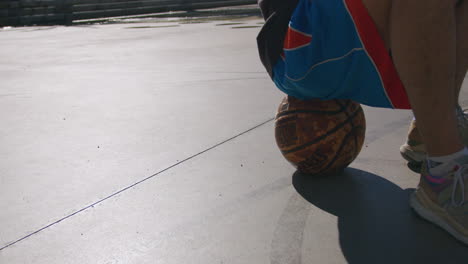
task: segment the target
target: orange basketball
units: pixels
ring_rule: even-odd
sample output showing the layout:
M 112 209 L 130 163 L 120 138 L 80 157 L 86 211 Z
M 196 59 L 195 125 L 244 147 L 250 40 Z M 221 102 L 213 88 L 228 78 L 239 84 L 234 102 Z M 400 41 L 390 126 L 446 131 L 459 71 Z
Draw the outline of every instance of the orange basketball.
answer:
M 338 99 L 325 101 L 316 99 L 303 101 L 287 95 L 280 104 L 275 121 L 275 136 L 277 144 L 284 157 L 302 173 L 317 175 L 327 175 L 336 173 L 347 167 L 358 155 L 364 142 L 366 125 L 363 110 L 359 104 L 351 100 Z

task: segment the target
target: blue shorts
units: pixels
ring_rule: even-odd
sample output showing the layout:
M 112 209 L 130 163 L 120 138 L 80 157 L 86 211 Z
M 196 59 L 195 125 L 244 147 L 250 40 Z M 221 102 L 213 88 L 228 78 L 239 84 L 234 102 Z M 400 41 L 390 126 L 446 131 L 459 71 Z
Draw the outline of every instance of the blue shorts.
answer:
M 309 99 L 316 98 L 325 100 L 334 99 L 350 99 L 366 105 L 377 107 L 403 109 L 411 109 L 405 89 L 372 19 L 369 15 L 361 0 L 300 0 L 292 15 L 284 43 L 284 51 L 273 69 L 273 80 L 278 88 L 287 94 L 302 99 Z

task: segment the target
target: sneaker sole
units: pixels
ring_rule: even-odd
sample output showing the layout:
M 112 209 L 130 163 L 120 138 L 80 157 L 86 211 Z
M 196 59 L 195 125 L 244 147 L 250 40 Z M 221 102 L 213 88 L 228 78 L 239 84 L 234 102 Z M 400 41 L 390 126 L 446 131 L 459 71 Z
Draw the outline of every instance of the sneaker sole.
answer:
M 400 153 L 403 158 L 409 162 L 412 163 L 416 164 L 421 165 L 425 158 L 425 153 L 419 152 L 414 151 L 409 149 L 406 145 L 404 145 L 400 147 Z
M 465 236 L 458 231 L 448 222 L 450 222 L 457 225 L 445 212 L 443 209 L 431 202 L 429 198 L 426 195 L 423 190 L 419 189 L 411 194 L 410 201 L 410 205 L 416 212 L 420 216 L 430 222 L 440 227 L 449 233 L 458 240 L 468 246 L 468 236 Z M 440 214 L 445 214 L 445 217 L 440 215 Z M 428 207 L 432 208 L 433 210 L 428 209 Z M 440 213 L 435 212 L 433 211 L 439 211 Z M 423 203 L 427 205 L 425 207 Z
M 422 164 L 424 163 L 418 163 L 408 162 L 407 165 L 410 170 L 416 173 L 420 174 L 422 170 Z

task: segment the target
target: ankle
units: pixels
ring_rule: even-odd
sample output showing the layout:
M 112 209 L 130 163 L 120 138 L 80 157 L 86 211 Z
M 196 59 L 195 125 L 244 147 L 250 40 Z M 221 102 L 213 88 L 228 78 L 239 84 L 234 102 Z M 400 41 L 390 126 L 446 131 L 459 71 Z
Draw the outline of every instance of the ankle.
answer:
M 410 125 L 407 138 L 408 143 L 412 142 L 412 145 L 420 144 L 424 142 L 423 141 L 420 134 L 416 124 L 416 120 L 413 120 Z
M 459 151 L 452 153 L 448 155 L 440 156 L 427 156 L 427 164 L 429 171 L 432 175 L 442 175 L 446 174 L 454 169 L 458 165 L 464 164 L 468 162 L 468 148 L 465 147 Z

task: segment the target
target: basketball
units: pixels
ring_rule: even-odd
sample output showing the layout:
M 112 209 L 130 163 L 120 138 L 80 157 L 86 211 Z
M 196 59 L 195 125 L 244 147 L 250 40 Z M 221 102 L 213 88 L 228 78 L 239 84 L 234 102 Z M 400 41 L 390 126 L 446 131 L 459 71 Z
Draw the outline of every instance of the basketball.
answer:
M 308 100 L 300 100 L 290 96 L 286 96 L 279 106 L 275 121 L 275 136 L 278 147 L 285 158 L 302 173 L 314 175 L 328 175 L 338 173 L 348 166 L 358 155 L 364 142 L 366 124 L 363 110 L 359 104 L 351 100 L 339 99 L 325 101 L 316 99 Z

